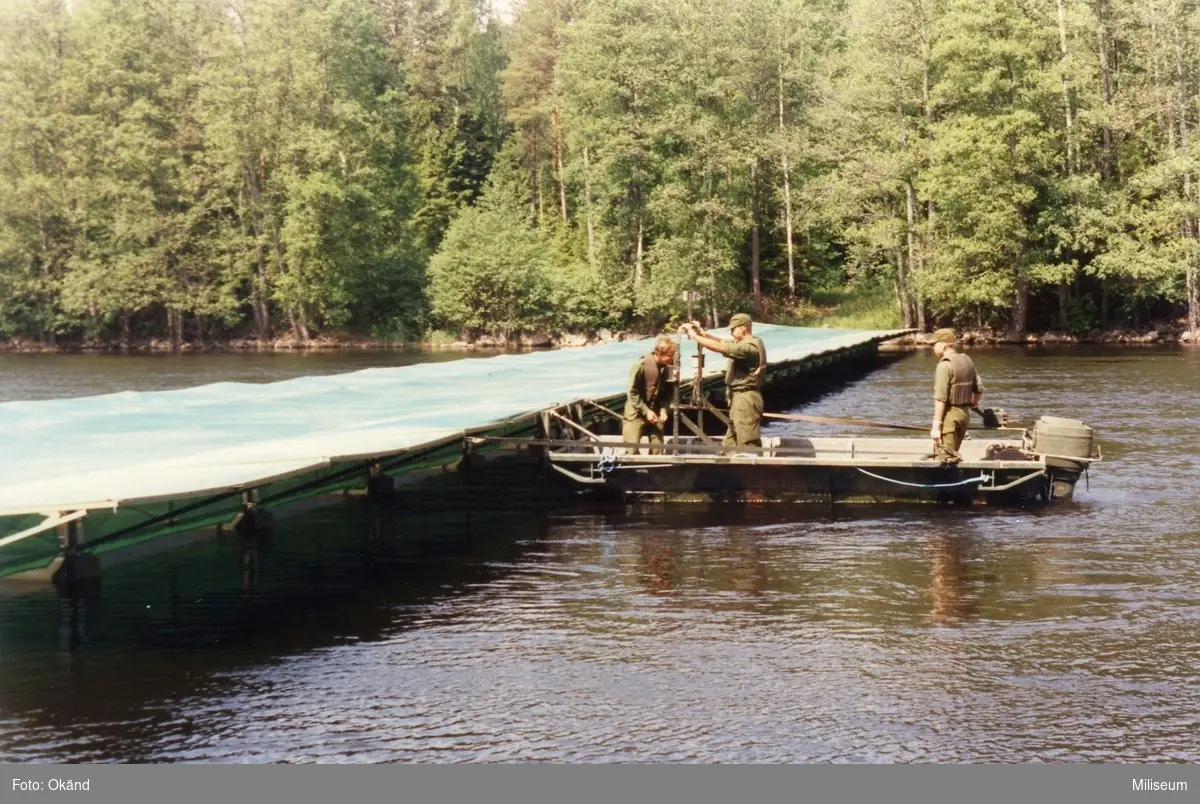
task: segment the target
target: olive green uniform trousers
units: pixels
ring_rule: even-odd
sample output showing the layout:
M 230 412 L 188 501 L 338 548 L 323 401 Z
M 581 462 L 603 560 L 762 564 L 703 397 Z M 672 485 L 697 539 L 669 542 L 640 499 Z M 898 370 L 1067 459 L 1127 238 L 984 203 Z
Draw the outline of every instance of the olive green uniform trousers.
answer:
M 636 419 L 624 419 L 622 429 L 622 440 L 631 443 L 639 442 L 644 434 L 652 445 L 664 443 L 664 431 L 662 425 L 652 424 L 639 415 Z M 660 454 L 662 450 L 657 450 L 651 447 L 650 454 Z
M 968 430 L 969 418 L 969 406 L 947 406 L 942 422 L 942 439 L 934 457 L 941 460 L 957 459 L 960 446 Z
M 762 394 L 756 390 L 744 390 L 731 393 L 729 417 L 730 426 L 723 443 L 727 446 L 748 446 L 761 447 L 761 422 L 764 410 Z

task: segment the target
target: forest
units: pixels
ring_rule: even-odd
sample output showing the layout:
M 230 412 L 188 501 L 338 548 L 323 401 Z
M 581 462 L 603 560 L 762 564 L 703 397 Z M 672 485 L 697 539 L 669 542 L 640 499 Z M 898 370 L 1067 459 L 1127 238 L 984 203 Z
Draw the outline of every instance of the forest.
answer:
M 1200 326 L 1200 19 L 1194 0 L 527 0 L 498 10 L 485 0 L 4 0 L 0 13 L 0 339 L 125 345 L 154 336 L 175 345 L 357 334 L 395 342 L 447 337 L 515 340 L 523 335 L 625 329 L 650 332 L 692 314 L 719 323 L 739 309 L 766 321 L 794 322 L 824 294 L 850 291 L 882 299 L 886 324 L 924 329 L 948 325 L 1021 336 L 1048 330 L 1079 334 L 1166 321 L 1195 335 Z

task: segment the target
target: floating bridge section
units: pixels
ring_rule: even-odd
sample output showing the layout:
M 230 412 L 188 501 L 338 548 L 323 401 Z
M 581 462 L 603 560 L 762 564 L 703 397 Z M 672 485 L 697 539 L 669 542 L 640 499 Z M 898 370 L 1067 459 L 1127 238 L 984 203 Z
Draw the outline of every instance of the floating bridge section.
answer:
M 367 486 L 372 479 L 457 459 L 466 435 L 514 435 L 532 433 L 538 411 L 587 399 L 613 405 L 623 397 L 630 364 L 650 346 L 645 340 L 580 348 L 374 369 L 263 384 L 220 383 L 173 391 L 129 392 L 79 398 L 0 404 L 0 441 L 5 459 L 0 465 L 0 577 L 49 567 L 64 556 L 93 555 L 163 535 L 234 523 L 243 516 L 307 496 Z M 768 379 L 875 351 L 877 344 L 906 332 L 815 329 L 758 325 L 770 358 Z M 720 383 L 725 359 L 708 353 L 704 382 Z M 691 380 L 690 343 L 684 341 L 683 382 Z

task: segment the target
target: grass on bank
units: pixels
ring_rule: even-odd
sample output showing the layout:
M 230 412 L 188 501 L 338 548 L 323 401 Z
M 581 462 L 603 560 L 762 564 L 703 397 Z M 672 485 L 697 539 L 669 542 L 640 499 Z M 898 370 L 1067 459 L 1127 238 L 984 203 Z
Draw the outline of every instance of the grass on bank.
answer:
M 875 285 L 851 285 L 814 291 L 808 299 L 798 300 L 779 312 L 776 317 L 778 323 L 796 326 L 876 330 L 901 328 L 903 322 L 894 294 L 889 287 Z

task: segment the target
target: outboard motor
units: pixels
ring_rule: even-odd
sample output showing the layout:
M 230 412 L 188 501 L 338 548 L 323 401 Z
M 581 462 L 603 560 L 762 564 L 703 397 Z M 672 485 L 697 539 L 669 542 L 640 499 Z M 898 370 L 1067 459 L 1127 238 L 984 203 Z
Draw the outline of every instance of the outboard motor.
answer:
M 1025 439 L 1031 452 L 1043 454 L 1049 473 L 1050 493 L 1055 498 L 1070 498 L 1080 476 L 1096 458 L 1093 454 L 1095 443 L 1094 429 L 1079 420 L 1050 416 L 1041 416 L 1035 423 L 1031 431 L 1026 431 Z
M 1059 458 L 1073 458 L 1092 459 L 1095 440 L 1094 429 L 1079 420 L 1050 416 L 1042 416 L 1035 423 L 1030 436 L 1030 445 L 1031 451 Z

